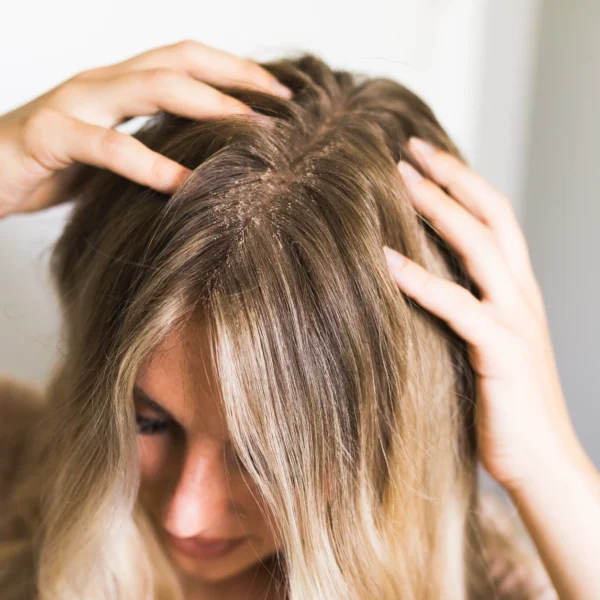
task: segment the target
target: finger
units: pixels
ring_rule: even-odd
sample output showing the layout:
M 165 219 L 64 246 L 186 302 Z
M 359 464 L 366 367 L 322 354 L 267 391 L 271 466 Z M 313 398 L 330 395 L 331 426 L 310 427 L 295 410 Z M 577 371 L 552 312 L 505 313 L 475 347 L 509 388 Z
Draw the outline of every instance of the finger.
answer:
M 409 196 L 419 213 L 426 217 L 433 227 L 456 252 L 479 288 L 483 296 L 491 300 L 509 315 L 515 310 L 520 294 L 504 257 L 499 250 L 488 229 L 463 206 L 447 195 L 438 185 L 423 177 L 408 162 L 400 161 L 399 170 L 409 190 Z
M 479 301 L 465 288 L 455 283 L 436 276 L 430 273 L 424 268 L 391 248 L 384 246 L 384 251 L 389 268 L 394 279 L 401 291 L 416 301 L 424 308 L 444 321 L 465 340 L 476 347 L 485 345 L 486 341 L 495 338 L 499 326 L 484 309 Z
M 54 110 L 47 109 L 39 114 L 35 127 L 31 127 L 27 140 L 27 149 L 30 155 L 41 164 L 50 170 L 55 171 L 65 168 L 74 163 L 79 162 L 110 170 L 122 176 L 166 194 L 173 194 L 189 175 L 191 171 L 178 163 L 152 150 L 133 137 L 113 129 L 108 129 L 78 120 Z M 52 147 L 48 148 L 48 140 L 52 140 Z
M 184 74 L 173 70 L 160 68 L 151 70 L 128 72 L 107 83 L 98 84 L 98 94 L 106 94 L 118 103 L 118 114 L 114 117 L 119 119 L 129 115 L 150 115 L 162 110 L 192 119 L 199 119 L 222 116 L 224 114 L 241 114 L 256 115 L 254 111 L 244 103 Z
M 92 70 L 110 76 L 132 71 L 159 68 L 166 68 L 182 71 L 195 78 L 211 85 L 247 87 L 290 99 L 293 93 L 268 71 L 253 61 L 201 43 L 195 40 L 184 40 L 174 44 L 164 45 L 138 54 L 122 62 Z
M 498 211 L 498 206 L 509 202 L 489 182 L 469 168 L 464 162 L 457 157 L 438 148 L 433 145 L 418 138 L 409 139 L 409 146 L 415 157 L 426 173 L 433 181 L 446 188 L 453 197 L 467 208 L 471 213 L 488 226 L 493 227 L 493 221 Z
M 506 197 L 497 190 L 484 178 L 472 170 L 457 157 L 417 138 L 411 138 L 409 142 L 410 149 L 428 177 L 448 190 L 451 195 L 491 230 L 517 282 L 528 298 L 535 298 L 537 289 L 534 283 L 535 279 L 524 234 L 519 224 L 512 205 Z

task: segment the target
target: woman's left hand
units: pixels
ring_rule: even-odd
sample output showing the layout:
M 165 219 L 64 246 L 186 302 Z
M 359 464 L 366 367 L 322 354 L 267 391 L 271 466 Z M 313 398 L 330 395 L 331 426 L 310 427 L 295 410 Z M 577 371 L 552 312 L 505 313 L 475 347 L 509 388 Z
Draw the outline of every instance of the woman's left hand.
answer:
M 417 211 L 425 217 L 455 251 L 481 292 L 481 301 L 462 286 L 434 275 L 418 264 L 385 247 L 386 256 L 395 280 L 402 291 L 432 313 L 439 317 L 468 342 L 470 358 L 477 375 L 476 428 L 481 462 L 493 478 L 510 491 L 518 489 L 551 461 L 582 450 L 569 417 L 556 366 L 541 292 L 533 272 L 525 239 L 509 200 L 456 157 L 414 138 L 409 142 L 412 153 L 427 176 L 423 177 L 405 161 L 400 162 L 399 169 Z

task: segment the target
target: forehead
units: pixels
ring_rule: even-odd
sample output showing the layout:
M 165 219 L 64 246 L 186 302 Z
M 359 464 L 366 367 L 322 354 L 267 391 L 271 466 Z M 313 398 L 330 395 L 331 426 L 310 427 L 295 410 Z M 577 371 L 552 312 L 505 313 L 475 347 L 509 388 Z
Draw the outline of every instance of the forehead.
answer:
M 190 321 L 172 332 L 154 349 L 140 370 L 136 379 L 136 386 L 140 387 L 150 398 L 159 404 L 172 415 L 184 428 L 197 432 L 208 431 L 212 434 L 221 436 L 224 432 L 219 389 L 215 371 L 211 356 L 209 332 L 206 326 L 195 321 Z
M 196 321 L 189 321 L 173 330 L 153 349 L 140 370 L 140 375 L 145 375 L 145 371 L 149 371 L 158 369 L 172 372 L 177 371 L 193 374 L 202 366 L 210 366 L 210 347 L 207 327 Z

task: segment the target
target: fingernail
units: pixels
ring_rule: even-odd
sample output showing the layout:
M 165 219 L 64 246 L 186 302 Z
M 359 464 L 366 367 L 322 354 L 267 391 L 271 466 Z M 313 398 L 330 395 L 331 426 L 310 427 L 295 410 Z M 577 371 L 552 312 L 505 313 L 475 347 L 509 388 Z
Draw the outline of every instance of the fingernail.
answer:
M 407 262 L 404 256 L 396 251 L 384 245 L 383 248 L 385 254 L 388 261 L 392 266 L 396 266 L 398 267 L 402 266 Z
M 401 159 L 398 169 L 403 178 L 410 183 L 417 183 L 423 180 L 423 176 L 413 167 L 407 162 Z
M 427 142 L 419 138 L 411 137 L 409 140 L 409 144 L 413 146 L 417 151 L 423 154 L 433 154 L 436 150 L 434 146 Z
M 293 96 L 293 92 L 288 88 L 277 81 L 272 81 L 271 88 L 274 94 L 285 97 L 285 98 L 289 99 Z

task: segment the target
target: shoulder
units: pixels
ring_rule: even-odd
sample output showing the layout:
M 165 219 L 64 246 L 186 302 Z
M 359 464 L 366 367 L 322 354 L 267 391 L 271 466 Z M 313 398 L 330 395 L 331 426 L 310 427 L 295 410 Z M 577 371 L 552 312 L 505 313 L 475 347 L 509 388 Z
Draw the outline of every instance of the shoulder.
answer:
M 0 374 L 0 428 L 3 424 L 2 421 L 3 417 L 22 419 L 28 417 L 25 415 L 36 413 L 43 405 L 44 394 L 42 388 L 34 384 L 18 379 L 14 377 Z
M 6 491 L 15 474 L 27 435 L 33 425 L 43 413 L 44 405 L 44 395 L 42 390 L 39 386 L 8 376 L 0 376 L 0 488 Z
M 0 445 L 17 437 L 30 426 L 32 422 L 40 415 L 44 407 L 44 395 L 42 389 L 37 385 L 23 381 L 13 377 L 0 375 Z

